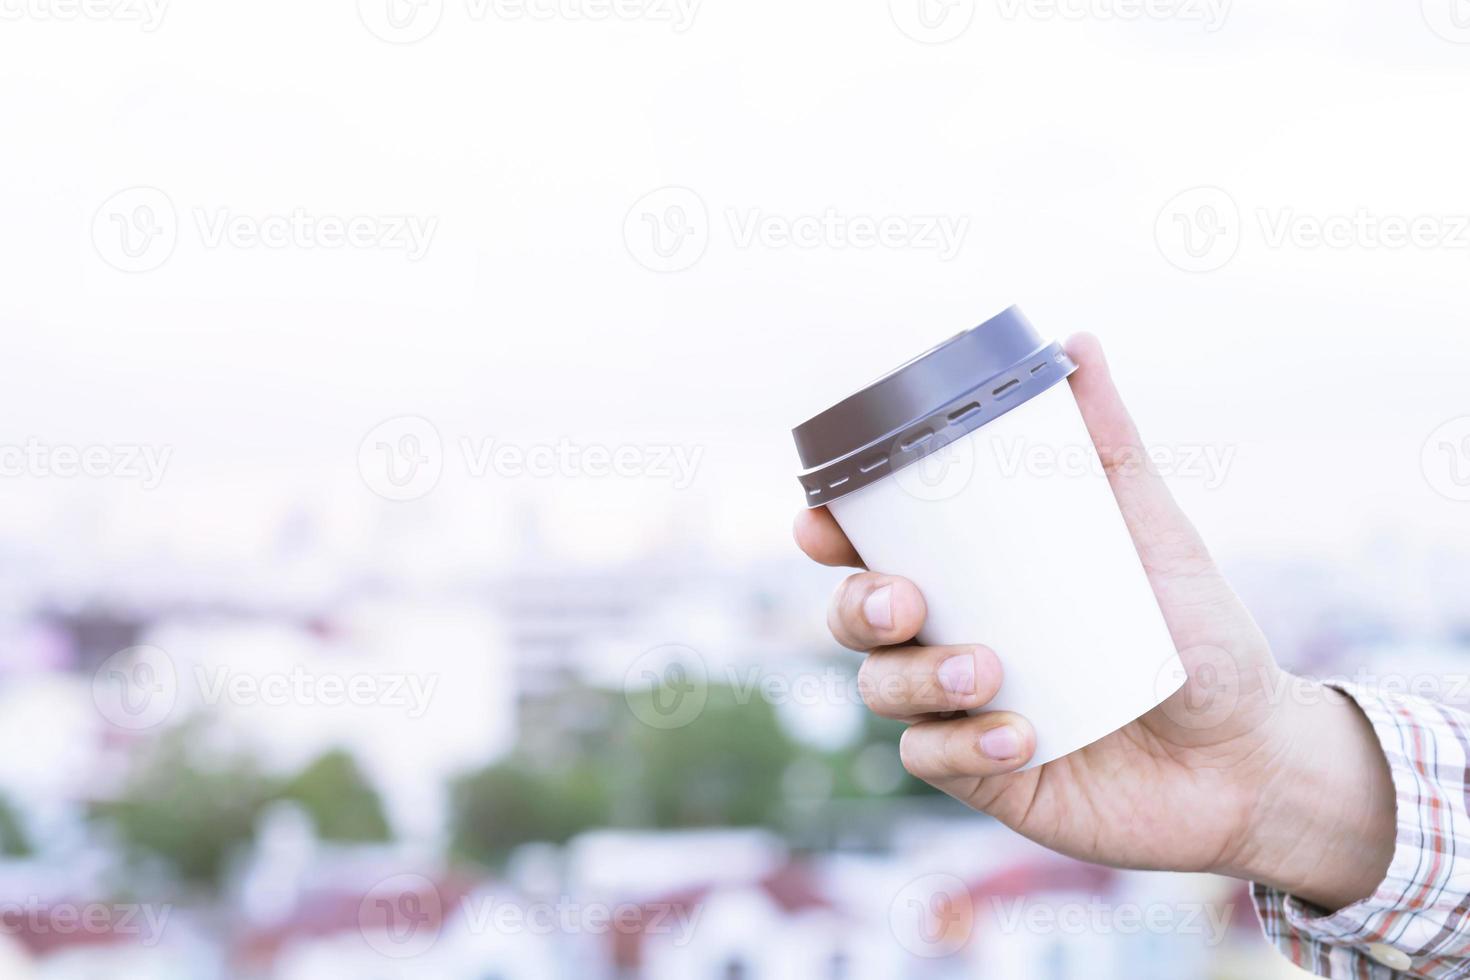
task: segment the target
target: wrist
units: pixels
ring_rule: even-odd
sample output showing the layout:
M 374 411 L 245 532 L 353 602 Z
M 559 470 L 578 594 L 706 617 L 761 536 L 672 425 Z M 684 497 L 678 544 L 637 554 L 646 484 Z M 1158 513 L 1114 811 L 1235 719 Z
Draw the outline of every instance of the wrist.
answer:
M 1368 718 L 1350 697 L 1317 681 L 1287 677 L 1290 695 L 1272 716 L 1268 761 L 1258 779 L 1259 791 L 1248 820 L 1242 847 L 1225 873 L 1255 881 L 1332 911 L 1369 898 L 1387 874 L 1396 838 L 1396 799 L 1389 765 Z

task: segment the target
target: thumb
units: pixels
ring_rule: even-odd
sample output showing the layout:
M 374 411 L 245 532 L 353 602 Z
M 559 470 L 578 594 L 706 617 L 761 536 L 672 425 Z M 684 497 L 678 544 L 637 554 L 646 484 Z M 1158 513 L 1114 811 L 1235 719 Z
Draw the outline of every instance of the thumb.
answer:
M 1079 368 L 1070 378 L 1072 390 L 1143 564 L 1151 576 L 1192 575 L 1216 570 L 1200 535 L 1178 505 L 1156 469 L 1113 382 L 1100 342 L 1094 335 L 1083 333 L 1071 337 L 1064 346 Z

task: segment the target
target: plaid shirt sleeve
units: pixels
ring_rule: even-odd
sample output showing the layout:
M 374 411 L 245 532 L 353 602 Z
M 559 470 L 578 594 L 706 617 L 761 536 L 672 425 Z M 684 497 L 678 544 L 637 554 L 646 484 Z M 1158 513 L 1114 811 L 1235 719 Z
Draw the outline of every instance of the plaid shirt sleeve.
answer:
M 1368 717 L 1389 761 L 1397 802 L 1397 838 L 1388 874 L 1371 898 L 1331 914 L 1284 893 L 1255 884 L 1254 902 L 1267 937 L 1296 965 L 1324 977 L 1381 980 L 1404 977 L 1444 979 L 1470 977 L 1470 802 L 1466 802 L 1470 773 L 1470 715 L 1423 699 L 1379 693 L 1356 685 L 1333 684 L 1356 701 Z

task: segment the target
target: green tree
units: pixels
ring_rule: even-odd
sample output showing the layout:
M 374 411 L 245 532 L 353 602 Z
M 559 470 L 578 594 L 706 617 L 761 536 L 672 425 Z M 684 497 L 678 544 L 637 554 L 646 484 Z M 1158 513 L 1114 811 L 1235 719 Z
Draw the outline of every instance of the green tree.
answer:
M 312 817 L 317 833 L 322 839 L 349 842 L 388 841 L 390 833 L 379 795 L 367 781 L 352 756 L 344 750 L 334 749 L 321 755 L 285 784 L 278 797 L 298 802 Z
M 33 852 L 31 844 L 23 826 L 21 818 L 8 799 L 0 795 L 0 856 L 21 858 L 30 856 Z
M 535 768 L 519 757 L 461 776 L 451 787 L 451 850 L 458 857 L 496 866 L 518 845 L 533 842 L 562 843 L 581 832 L 608 823 L 610 811 L 604 771 L 584 760 L 564 768 Z
M 637 796 L 646 803 L 648 821 L 655 827 L 673 828 L 704 826 L 774 824 L 782 798 L 781 777 L 798 752 L 778 723 L 773 708 L 759 696 L 742 697 L 732 686 L 708 686 L 705 704 L 696 718 L 681 727 L 666 729 L 646 724 L 638 719 L 654 717 L 652 712 L 640 709 L 638 698 L 653 698 L 657 691 L 632 696 L 632 710 L 621 713 L 621 739 L 639 763 L 631 772 L 638 781 Z
M 230 856 L 253 840 L 258 814 L 276 794 L 276 789 L 249 759 L 205 760 L 199 758 L 197 726 L 185 725 L 163 736 L 133 774 L 118 798 L 93 804 L 89 817 L 113 830 L 129 858 L 160 860 L 185 883 L 217 890 Z

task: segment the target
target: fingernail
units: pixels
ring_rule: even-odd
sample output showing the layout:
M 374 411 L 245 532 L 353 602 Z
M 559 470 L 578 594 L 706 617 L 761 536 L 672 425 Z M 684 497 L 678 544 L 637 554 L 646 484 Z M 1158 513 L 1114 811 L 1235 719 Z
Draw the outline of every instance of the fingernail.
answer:
M 1015 759 L 1021 753 L 1021 737 L 1014 727 L 1002 726 L 986 732 L 980 739 L 980 749 L 985 756 L 996 761 L 1005 761 Z
M 947 693 L 964 695 L 974 694 L 975 689 L 975 668 L 974 657 L 968 653 L 948 658 L 939 665 L 937 673 L 940 685 Z
M 892 625 L 892 586 L 883 586 L 869 595 L 863 603 L 863 614 L 868 623 L 876 629 L 889 629 Z

